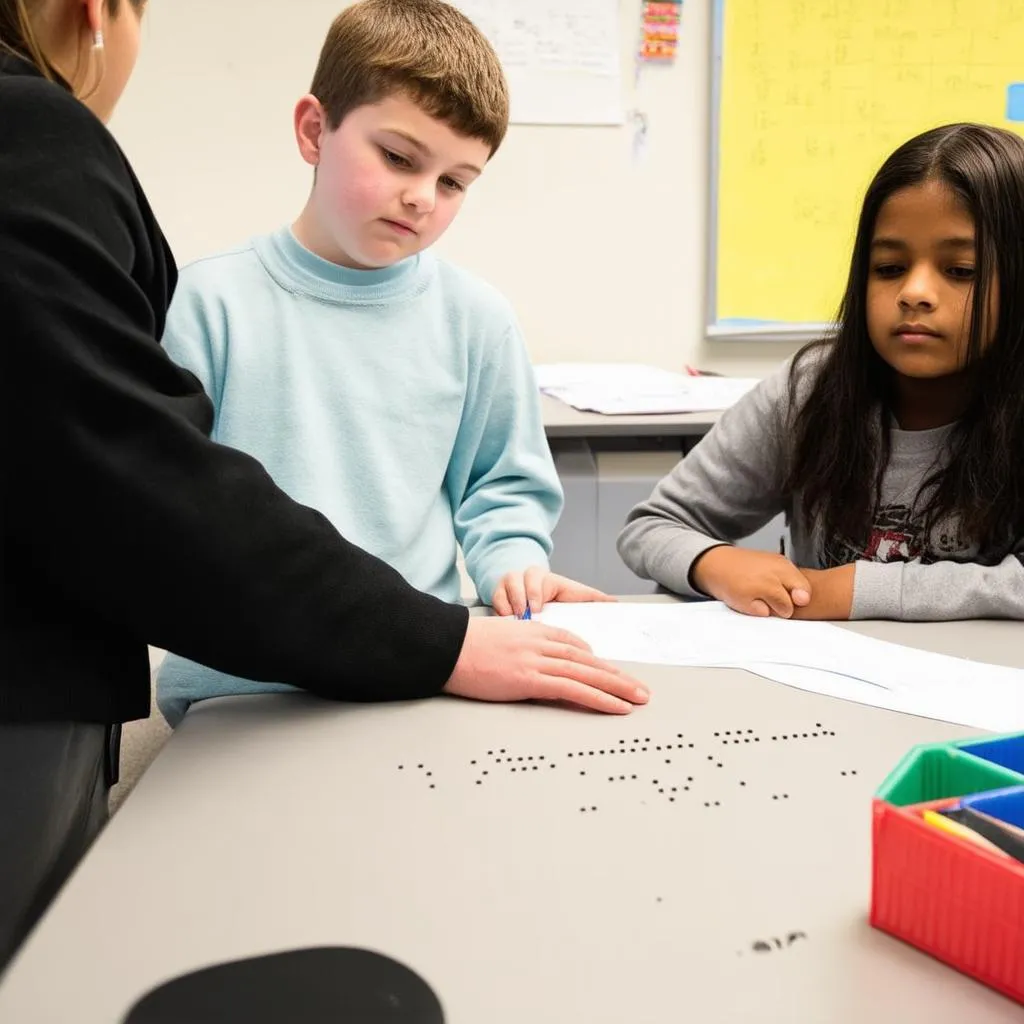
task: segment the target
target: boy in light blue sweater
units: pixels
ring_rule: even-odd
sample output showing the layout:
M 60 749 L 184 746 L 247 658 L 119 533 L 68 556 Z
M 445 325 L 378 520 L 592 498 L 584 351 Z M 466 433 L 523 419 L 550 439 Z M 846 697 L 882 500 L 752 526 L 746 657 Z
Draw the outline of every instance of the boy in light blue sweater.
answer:
M 439 0 L 366 0 L 344 10 L 329 31 L 310 90 L 296 105 L 294 124 L 300 154 L 315 170 L 312 192 L 295 224 L 183 270 L 163 341 L 172 358 L 198 375 L 215 404 L 214 440 L 253 454 L 292 498 L 322 511 L 346 538 L 392 565 L 414 586 L 449 601 L 459 600 L 458 545 L 479 596 L 501 614 L 526 614 L 553 600 L 603 600 L 605 594 L 547 571 L 552 535 L 563 497 L 543 431 L 537 387 L 515 317 L 507 301 L 488 285 L 426 251 L 453 222 L 468 189 L 501 143 L 508 124 L 508 91 L 497 56 L 468 19 Z M 193 701 L 228 694 L 291 690 L 287 685 L 239 680 L 172 655 L 165 660 L 158 679 L 158 705 L 173 726 Z

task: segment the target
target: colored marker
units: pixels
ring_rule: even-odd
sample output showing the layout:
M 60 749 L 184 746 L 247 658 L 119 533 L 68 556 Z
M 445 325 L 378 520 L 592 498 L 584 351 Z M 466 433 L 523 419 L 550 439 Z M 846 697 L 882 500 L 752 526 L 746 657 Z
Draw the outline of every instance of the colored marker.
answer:
M 1004 852 L 973 830 L 935 811 L 927 810 L 922 813 L 923 820 L 934 827 L 972 843 L 1003 855 Z
M 532 616 L 531 611 L 529 604 L 527 604 L 526 608 L 523 614 L 519 618 L 523 621 L 527 621 L 531 620 Z

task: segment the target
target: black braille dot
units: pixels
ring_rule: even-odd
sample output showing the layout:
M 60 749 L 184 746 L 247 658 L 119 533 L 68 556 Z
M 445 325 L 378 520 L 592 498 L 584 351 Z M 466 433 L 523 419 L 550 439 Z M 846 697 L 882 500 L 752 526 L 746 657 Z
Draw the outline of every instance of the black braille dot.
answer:
M 430 789 L 434 789 L 436 788 L 435 784 L 431 783 L 429 787 Z
M 670 796 L 669 799 L 670 802 L 675 802 L 675 797 Z
M 740 786 L 746 786 L 746 782 L 744 781 L 740 781 Z
M 487 770 L 483 770 L 482 774 L 486 777 L 489 773 L 489 771 Z
M 482 781 L 480 780 L 476 780 L 475 784 L 478 785 L 482 785 Z
M 502 754 L 506 754 L 507 752 L 508 751 L 504 748 L 501 748 L 499 752 Z
M 857 771 L 855 770 L 851 770 L 851 775 L 857 775 Z
M 432 777 L 432 772 L 427 772 L 426 775 L 426 777 Z
M 419 769 L 423 769 L 424 765 L 422 764 L 418 764 L 417 767 Z
M 691 749 L 695 748 L 693 743 L 689 743 L 688 746 Z
M 635 774 L 630 777 L 632 780 L 636 780 L 637 778 L 637 776 Z
M 403 770 L 404 769 L 404 765 L 399 765 L 398 768 L 399 770 Z
M 584 776 L 586 774 L 585 771 L 581 771 L 578 773 L 582 776 Z

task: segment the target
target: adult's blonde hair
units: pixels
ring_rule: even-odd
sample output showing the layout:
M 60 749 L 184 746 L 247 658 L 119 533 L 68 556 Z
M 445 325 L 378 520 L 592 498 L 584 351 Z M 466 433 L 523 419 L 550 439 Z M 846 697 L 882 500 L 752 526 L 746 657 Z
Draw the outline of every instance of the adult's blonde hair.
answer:
M 356 107 L 380 101 L 396 93 L 405 93 L 428 114 L 445 122 L 457 133 L 486 142 L 494 155 L 506 133 L 509 114 L 508 88 L 498 57 L 482 33 L 464 14 L 441 0 L 363 0 L 345 9 L 332 23 L 322 48 L 310 91 L 323 105 L 332 130 Z
M 73 91 L 71 85 L 57 69 L 44 51 L 35 29 L 35 22 L 48 0 L 0 0 L 0 51 L 15 55 L 33 64 L 44 77 L 61 85 L 69 91 Z M 119 10 L 121 0 L 105 0 L 110 16 L 115 16 Z M 147 0 L 128 0 L 137 9 L 142 8 Z

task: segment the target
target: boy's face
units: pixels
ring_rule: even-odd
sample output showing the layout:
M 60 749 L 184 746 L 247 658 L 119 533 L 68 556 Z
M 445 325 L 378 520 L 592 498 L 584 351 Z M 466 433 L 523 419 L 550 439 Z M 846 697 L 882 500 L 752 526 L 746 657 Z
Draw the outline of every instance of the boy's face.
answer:
M 448 228 L 461 206 L 469 185 L 480 175 L 491 153 L 487 143 L 455 133 L 448 125 L 426 113 L 402 93 L 352 110 L 334 132 L 327 130 L 321 109 L 319 127 L 307 119 L 301 110 L 312 98 L 301 100 L 296 115 L 296 127 L 304 157 L 318 167 L 313 192 L 302 221 L 304 240 L 319 256 L 354 269 L 384 268 L 433 244 Z

